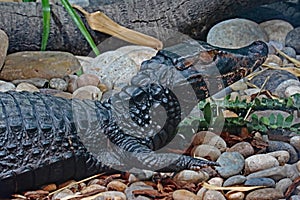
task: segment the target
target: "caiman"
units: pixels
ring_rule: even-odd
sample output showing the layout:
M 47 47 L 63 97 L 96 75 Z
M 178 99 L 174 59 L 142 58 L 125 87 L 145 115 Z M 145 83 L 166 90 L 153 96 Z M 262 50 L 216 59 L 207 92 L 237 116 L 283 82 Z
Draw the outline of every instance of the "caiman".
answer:
M 265 43 L 258 41 L 246 47 L 238 49 L 225 49 L 212 46 L 202 42 L 188 41 L 159 51 L 152 59 L 143 62 L 139 72 L 132 79 L 130 84 L 104 102 L 74 99 L 70 100 L 39 93 L 19 92 L 11 91 L 0 94 L 0 196 L 6 197 L 14 193 L 36 188 L 47 183 L 59 183 L 71 179 L 81 179 L 98 173 L 116 170 L 125 171 L 135 168 L 159 171 L 177 171 L 185 169 L 197 169 L 209 165 L 217 165 L 217 163 L 188 156 L 165 152 L 164 147 L 174 138 L 179 123 L 199 101 L 213 94 L 247 75 L 250 71 L 263 63 L 268 53 L 267 47 Z

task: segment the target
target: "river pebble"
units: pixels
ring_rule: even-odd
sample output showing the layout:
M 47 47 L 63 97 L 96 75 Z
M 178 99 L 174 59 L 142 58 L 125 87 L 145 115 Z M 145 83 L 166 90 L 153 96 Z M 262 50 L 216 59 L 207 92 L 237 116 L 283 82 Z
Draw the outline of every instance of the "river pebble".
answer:
M 298 55 L 299 53 L 300 55 L 300 27 L 298 27 L 294 29 L 289 32 L 286 37 L 285 41 L 285 45 L 290 47 L 294 48 Z
M 42 78 L 30 78 L 30 79 L 14 80 L 11 82 L 16 85 L 17 85 L 23 82 L 29 83 L 39 88 L 43 88 L 48 87 L 49 83 L 49 80 Z
M 275 189 L 284 194 L 285 194 L 285 193 L 290 185 L 293 183 L 291 179 L 287 178 L 286 178 L 279 180 L 276 184 Z
M 108 200 L 112 199 L 125 200 L 127 199 L 124 193 L 116 191 L 108 191 L 100 193 L 103 195 L 97 197 L 97 198 L 94 199 L 96 200 Z
M 229 177 L 240 173 L 244 167 L 244 158 L 240 153 L 236 152 L 225 152 L 218 158 L 217 162 L 221 165 L 220 167 L 216 167 L 216 169 L 220 175 L 224 178 L 228 178 Z
M 289 23 L 287 21 L 281 20 L 277 20 L 270 20 L 260 23 L 259 26 L 267 33 L 269 40 L 277 41 L 281 43 L 285 43 L 285 39 L 289 31 L 293 30 L 294 27 Z
M 224 196 L 226 196 L 228 200 L 244 200 L 245 196 L 246 195 L 242 192 L 231 192 L 229 193 L 228 193 Z
M 268 144 L 267 150 L 268 152 L 272 152 L 282 150 L 288 151 L 290 155 L 290 158 L 288 163 L 294 163 L 298 161 L 298 155 L 294 147 L 288 143 L 280 141 L 269 141 Z
M 49 85 L 51 88 L 63 91 L 66 91 L 68 86 L 68 85 L 65 80 L 64 80 L 61 78 L 52 78 L 49 83 Z
M 240 142 L 234 145 L 226 151 L 231 152 L 238 152 L 246 158 L 249 156 L 254 154 L 254 150 L 251 144 L 247 142 Z
M 83 86 L 85 87 L 78 88 L 78 89 L 74 91 L 73 96 L 73 98 L 83 99 L 87 99 L 94 100 L 101 99 L 102 94 L 101 90 L 97 87 L 93 86 Z
M 265 155 L 268 155 L 272 156 L 278 160 L 279 164 L 279 165 L 283 165 L 287 163 L 289 161 L 290 157 L 290 156 L 289 152 L 285 151 L 275 151 L 273 152 L 268 153 Z
M 179 190 L 177 190 L 173 192 L 172 196 L 174 200 L 181 200 L 185 199 L 194 200 L 201 200 L 201 198 L 193 193 L 187 190 L 181 189 Z
M 275 188 L 275 181 L 273 179 L 269 178 L 250 178 L 252 179 L 247 179 L 244 184 L 246 186 L 262 186 L 271 187 Z
M 15 88 L 15 85 L 9 82 L 4 81 L 0 80 L 0 92 L 6 92 L 11 90 L 15 90 L 16 86 Z
M 23 82 L 25 83 L 21 83 L 18 85 L 17 86 L 15 90 L 18 92 L 24 91 L 33 92 L 39 92 L 39 89 L 35 86 L 29 83 Z
M 282 50 L 282 52 L 286 54 L 288 56 L 292 58 L 296 58 L 296 52 L 294 48 L 290 47 L 284 47 Z M 284 59 L 283 56 L 282 59 Z
M 213 190 L 208 190 L 207 192 L 206 190 L 205 196 L 204 194 L 203 200 L 226 200 L 226 199 L 223 194 L 219 191 Z
M 235 19 L 230 19 L 219 23 L 212 27 L 209 32 L 207 36 L 207 42 L 213 45 L 228 48 L 239 48 L 250 44 L 255 41 L 268 41 L 268 37 L 264 30 L 256 23 L 250 20 L 237 18 Z
M 281 97 L 286 97 L 286 89 L 289 87 L 295 86 L 296 87 L 300 87 L 300 82 L 297 80 L 293 78 L 294 79 L 289 79 L 285 81 L 283 81 L 279 84 L 275 90 L 274 94 L 275 94 Z
M 291 86 L 287 87 L 284 93 L 286 97 L 289 97 L 295 94 L 299 94 L 300 92 L 300 87 L 298 86 Z
M 0 71 L 4 63 L 7 53 L 7 51 L 9 43 L 8 37 L 6 33 L 2 30 L 0 28 L 0 45 L 1 43 L 0 48 Z
M 245 173 L 248 174 L 259 171 L 277 166 L 279 166 L 279 162 L 272 156 L 264 154 L 258 154 L 249 157 L 245 159 Z
M 65 189 L 61 191 L 57 193 L 56 193 L 52 196 L 52 200 L 56 200 L 61 199 L 72 196 L 75 194 L 69 189 Z
M 223 184 L 224 187 L 229 186 L 237 185 L 242 184 L 246 181 L 246 177 L 242 175 L 234 175 L 236 176 L 232 176 L 225 180 L 225 182 Z
M 221 155 L 221 151 L 217 148 L 213 146 L 204 144 L 203 144 L 196 147 L 192 150 L 192 155 L 196 156 L 197 157 L 201 157 L 212 161 L 216 161 L 219 157 Z
M 290 143 L 298 152 L 300 152 L 300 136 L 293 136 L 292 138 L 291 136 Z
M 7 55 L 4 65 L 0 73 L 0 79 L 12 81 L 13 80 L 21 79 L 38 78 L 44 78 L 48 80 L 52 78 L 62 78 L 67 75 L 72 74 L 79 70 L 81 67 L 78 61 L 75 56 L 71 54 L 66 52 L 48 51 L 25 51 L 23 52 L 19 52 Z
M 284 44 L 280 42 L 271 40 L 268 42 L 267 42 L 269 54 L 275 54 L 277 52 L 276 49 L 282 50 L 284 48 Z
M 246 200 L 277 200 L 284 197 L 284 195 L 275 189 L 273 188 L 265 188 L 261 189 L 255 190 L 246 195 Z
M 81 194 L 87 194 L 91 195 L 102 192 L 107 191 L 107 188 L 101 185 L 96 184 L 92 184 L 90 185 L 89 185 L 81 190 L 81 192 L 80 190 Z
M 209 176 L 207 173 L 200 170 L 200 171 L 187 170 L 183 170 L 181 171 L 175 175 L 174 180 L 174 181 L 179 182 L 197 183 L 208 180 Z
M 300 195 L 292 195 L 289 200 L 300 200 Z
M 114 190 L 122 192 L 124 192 L 127 187 L 127 185 L 119 181 L 115 180 L 116 181 L 112 181 L 107 184 L 108 191 L 109 190 Z
M 192 145 L 197 146 L 195 145 L 205 144 L 209 145 L 214 146 L 220 150 L 222 152 L 224 152 L 226 150 L 227 146 L 226 142 L 221 137 L 214 133 L 209 131 L 201 131 L 197 133 L 193 136 Z
M 98 86 L 100 83 L 99 77 L 93 74 L 83 74 L 76 79 L 76 83 L 78 88 L 85 86 L 91 85 L 94 86 Z
M 278 67 L 282 66 L 283 63 L 281 58 L 273 54 L 269 55 L 268 56 L 264 63 L 268 65 L 269 65 L 273 66 Z
M 136 190 L 154 190 L 153 187 L 143 184 L 145 185 L 137 185 L 131 184 L 130 186 L 125 189 L 124 193 L 125 193 L 127 198 L 130 199 L 132 199 L 139 198 L 135 196 L 133 192 Z M 141 194 L 140 196 L 142 196 Z

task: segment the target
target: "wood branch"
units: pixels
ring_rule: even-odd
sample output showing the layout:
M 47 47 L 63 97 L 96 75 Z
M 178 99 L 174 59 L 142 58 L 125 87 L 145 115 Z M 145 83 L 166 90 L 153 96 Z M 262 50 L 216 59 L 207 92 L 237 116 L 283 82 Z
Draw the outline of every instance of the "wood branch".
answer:
M 116 3 L 106 5 L 100 1 L 98 5 L 85 8 L 88 12 L 93 12 L 98 10 L 103 12 L 117 23 L 124 26 L 153 36 L 163 41 L 165 46 L 178 41 L 178 35 L 174 34 L 179 32 L 190 36 L 194 38 L 204 40 L 208 30 L 215 24 L 220 21 L 231 17 L 244 10 L 267 3 L 275 2 L 279 0 L 181 0 L 121 0 Z M 39 50 L 40 48 L 42 33 L 42 11 L 40 3 L 14 3 L 0 2 L 0 28 L 6 32 L 10 40 L 9 53 L 18 51 L 31 50 Z M 57 50 L 68 51 L 75 54 L 84 55 L 88 54 L 91 50 L 87 43 L 79 31 L 62 6 L 56 4 L 51 6 L 51 29 L 49 41 L 47 48 L 49 50 Z M 109 37 L 108 35 L 94 31 L 89 29 L 96 43 L 100 43 Z

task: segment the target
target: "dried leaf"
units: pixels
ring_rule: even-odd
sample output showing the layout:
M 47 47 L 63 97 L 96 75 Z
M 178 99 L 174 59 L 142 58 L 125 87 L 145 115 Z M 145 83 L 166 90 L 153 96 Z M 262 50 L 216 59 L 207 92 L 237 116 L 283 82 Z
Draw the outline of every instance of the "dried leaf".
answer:
M 283 52 L 280 50 L 276 48 L 275 48 L 278 54 L 279 54 L 284 57 L 295 65 L 295 66 L 300 67 L 300 61 L 298 61 L 298 60 L 287 55 Z
M 284 70 L 289 72 L 293 74 L 298 77 L 300 77 L 300 69 L 295 67 L 276 67 L 266 64 L 261 65 L 263 66 L 270 69 L 279 70 Z
M 248 187 L 244 186 L 239 186 L 225 187 L 221 187 L 213 185 L 211 185 L 205 182 L 203 182 L 202 185 L 204 188 L 212 190 L 222 190 L 239 191 L 244 192 L 252 190 L 261 188 L 265 188 L 265 186 L 252 186 Z
M 84 14 L 90 27 L 94 30 L 95 30 L 111 35 L 128 42 L 135 44 L 152 47 L 153 48 L 159 50 L 163 48 L 163 45 L 161 41 L 155 38 L 141 33 L 127 28 L 120 25 L 115 22 L 103 13 L 99 11 L 97 11 L 93 13 L 89 13 L 82 8 L 82 7 L 75 5 L 72 6 Z
M 234 118 L 238 117 L 238 115 L 232 111 L 228 110 L 224 110 L 223 113 L 224 118 Z

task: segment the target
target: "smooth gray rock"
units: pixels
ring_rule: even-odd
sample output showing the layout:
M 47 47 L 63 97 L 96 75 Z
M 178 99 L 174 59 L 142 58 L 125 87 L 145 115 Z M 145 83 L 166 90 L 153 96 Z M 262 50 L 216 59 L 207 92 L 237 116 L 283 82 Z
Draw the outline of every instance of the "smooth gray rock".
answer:
M 288 188 L 293 182 L 290 178 L 285 178 L 283 179 L 282 179 L 277 182 L 275 187 L 276 189 L 277 190 L 283 193 L 284 194 Z
M 293 30 L 294 27 L 289 23 L 287 21 L 281 20 L 269 20 L 259 24 L 260 27 L 267 33 L 269 40 L 272 40 L 277 41 L 281 43 L 285 43 L 285 39 L 289 31 Z
M 225 181 L 223 184 L 224 187 L 228 186 L 239 185 L 237 184 L 242 184 L 247 180 L 245 176 L 241 175 L 236 175 L 231 177 L 230 177 L 226 180 Z
M 252 21 L 245 19 L 235 18 L 237 19 L 230 19 L 219 23 L 212 27 L 209 32 L 207 36 L 207 42 L 213 45 L 228 48 L 239 48 L 250 44 L 255 41 L 259 40 L 264 41 L 268 41 L 268 37 L 265 31 L 256 23 Z
M 267 149 L 268 152 L 271 152 L 283 150 L 288 151 L 290 155 L 290 158 L 288 163 L 294 163 L 298 161 L 298 155 L 294 147 L 290 144 L 285 142 L 277 141 L 269 141 Z
M 238 152 L 244 156 L 244 158 L 245 158 L 253 154 L 254 152 L 254 150 L 251 144 L 247 142 L 240 142 L 234 145 L 226 151 L 231 152 Z
M 255 190 L 246 195 L 246 200 L 277 200 L 284 197 L 284 195 L 280 192 L 273 188 L 265 188 L 261 189 Z
M 277 159 L 272 156 L 264 154 L 258 154 L 251 156 L 246 159 L 245 160 L 245 173 L 248 174 L 266 169 L 274 167 L 279 166 L 279 161 L 278 163 Z
M 245 161 L 243 156 L 240 153 L 236 152 L 225 152 L 218 158 L 217 162 L 222 166 L 220 167 L 216 167 L 216 169 L 220 175 L 224 178 L 227 178 L 231 176 L 239 174 L 242 170 L 243 170 Z
M 296 50 L 297 54 L 300 54 L 300 27 L 298 27 L 294 29 L 289 32 L 286 37 L 285 41 L 285 45 L 293 48 Z
M 273 179 L 269 178 L 251 178 L 253 179 L 249 179 L 245 181 L 244 185 L 247 186 L 263 186 L 270 187 L 274 188 L 275 186 L 275 181 Z
M 7 53 L 8 46 L 9 42 L 8 37 L 5 32 L 0 29 L 0 71 L 2 67 L 6 57 Z

